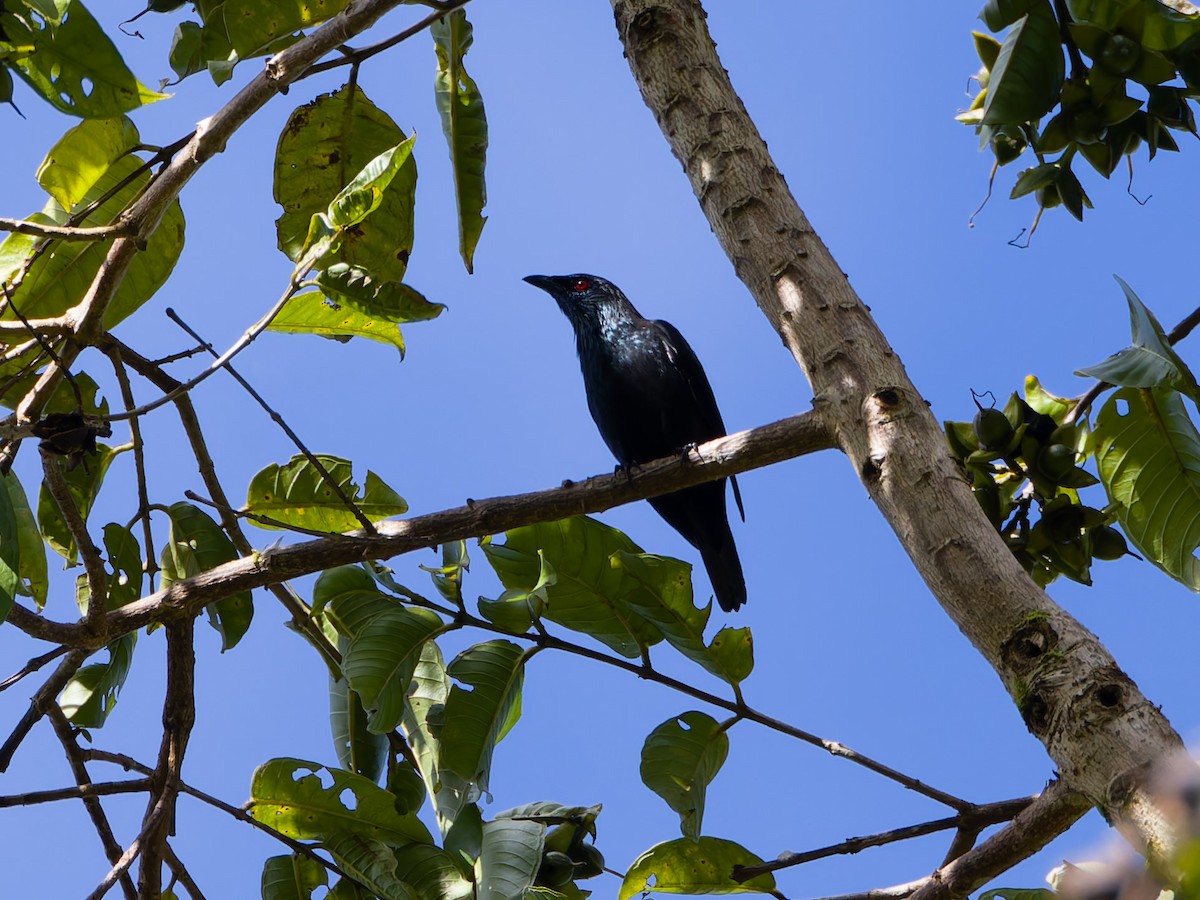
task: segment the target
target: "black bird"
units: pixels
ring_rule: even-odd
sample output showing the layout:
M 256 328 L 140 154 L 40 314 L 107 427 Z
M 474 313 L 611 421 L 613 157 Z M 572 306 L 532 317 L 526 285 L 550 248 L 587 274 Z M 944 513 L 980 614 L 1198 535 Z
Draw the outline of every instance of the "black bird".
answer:
M 550 293 L 573 326 L 590 411 L 603 439 L 622 467 L 630 467 L 681 452 L 686 448 L 727 434 L 703 366 L 679 331 L 669 323 L 643 318 L 619 288 L 601 277 L 585 274 L 562 276 L 530 275 L 523 280 Z M 729 612 L 737 609 L 747 600 L 744 577 L 727 516 L 724 478 L 650 499 L 650 505 L 700 553 L 720 607 Z M 741 498 L 734 479 L 734 497 L 744 520 Z

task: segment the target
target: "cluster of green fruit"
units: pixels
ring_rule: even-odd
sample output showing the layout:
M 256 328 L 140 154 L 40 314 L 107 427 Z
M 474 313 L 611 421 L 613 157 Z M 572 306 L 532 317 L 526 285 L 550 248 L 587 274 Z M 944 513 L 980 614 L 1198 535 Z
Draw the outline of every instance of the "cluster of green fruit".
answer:
M 983 143 L 993 151 L 997 166 L 1007 165 L 1032 148 L 1038 163 L 1020 173 L 1010 196 L 1014 198 L 1034 193 L 1042 209 L 1062 206 L 1078 219 L 1091 203 L 1070 164 L 1078 153 L 1105 179 L 1144 143 L 1152 160 L 1159 150 L 1178 151 L 1172 131 L 1197 133 L 1191 102 L 1200 96 L 1200 15 L 1175 14 L 1148 0 L 1094 0 L 1090 4 L 1070 3 L 1070 11 L 1041 2 L 1012 5 L 1003 10 L 990 3 L 981 15 L 994 31 L 1012 25 L 1003 45 L 988 35 L 973 33 L 982 66 L 977 76 L 981 89 L 970 108 L 956 118 L 977 128 Z M 1065 44 L 1071 57 L 1070 76 L 1066 77 L 1060 41 Z M 1146 94 L 1145 99 L 1128 96 L 1131 86 Z M 1183 86 L 1167 83 L 1182 79 Z
M 541 863 L 535 879 L 535 885 L 560 891 L 577 880 L 595 877 L 604 871 L 604 857 L 594 845 L 583 841 L 590 828 L 585 823 L 569 822 L 554 827 L 547 833 Z
M 1003 410 L 984 407 L 976 400 L 978 411 L 973 422 L 944 422 L 950 450 L 962 462 L 976 498 L 1017 559 L 1037 583 L 1044 587 L 1060 574 L 1084 584 L 1091 585 L 1090 566 L 1093 559 L 1114 560 L 1130 553 L 1124 537 L 1111 525 L 1112 515 L 1079 502 L 1078 490 L 1097 484 L 1098 480 L 1078 464 L 1086 459 L 1088 432 L 1083 424 L 1057 422 L 1053 416 L 1036 410 L 1014 392 Z

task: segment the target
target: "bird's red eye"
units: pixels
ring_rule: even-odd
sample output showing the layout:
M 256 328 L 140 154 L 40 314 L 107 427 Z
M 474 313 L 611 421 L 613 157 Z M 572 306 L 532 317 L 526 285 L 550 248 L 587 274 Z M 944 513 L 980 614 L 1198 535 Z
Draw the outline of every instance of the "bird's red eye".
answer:
M 576 292 L 583 292 L 589 289 L 590 283 L 588 279 L 584 278 L 576 278 L 572 284 L 572 289 Z

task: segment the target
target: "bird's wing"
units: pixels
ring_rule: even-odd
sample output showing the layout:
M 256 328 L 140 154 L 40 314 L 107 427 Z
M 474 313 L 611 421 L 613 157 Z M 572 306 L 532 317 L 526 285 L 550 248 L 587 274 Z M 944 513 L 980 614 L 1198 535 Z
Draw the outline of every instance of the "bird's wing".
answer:
M 725 435 L 726 430 L 709 381 L 698 358 L 682 334 L 667 321 L 656 320 L 651 323 L 663 344 L 669 359 L 683 376 L 689 387 L 694 401 L 694 409 L 701 418 L 704 426 L 710 433 L 709 438 Z

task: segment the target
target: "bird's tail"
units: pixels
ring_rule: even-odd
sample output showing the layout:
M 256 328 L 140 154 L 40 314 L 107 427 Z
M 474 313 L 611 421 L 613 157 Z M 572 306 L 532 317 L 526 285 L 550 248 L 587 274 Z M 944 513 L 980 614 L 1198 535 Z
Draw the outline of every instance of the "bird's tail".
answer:
M 737 611 L 745 602 L 747 595 L 744 577 L 736 546 L 731 535 L 728 535 L 719 547 L 701 551 L 702 558 L 717 600 L 721 608 L 727 612 Z

